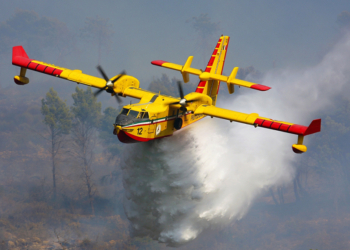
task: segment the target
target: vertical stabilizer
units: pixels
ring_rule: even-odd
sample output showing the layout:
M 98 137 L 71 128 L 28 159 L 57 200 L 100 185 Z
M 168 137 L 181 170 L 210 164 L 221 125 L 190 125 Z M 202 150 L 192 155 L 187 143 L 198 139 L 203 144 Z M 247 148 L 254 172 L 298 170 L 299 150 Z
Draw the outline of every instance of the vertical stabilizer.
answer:
M 205 71 L 210 73 L 215 74 L 221 75 L 224 67 L 225 59 L 228 46 L 229 42 L 229 36 L 221 36 L 210 58 L 206 68 Z M 196 92 L 198 93 L 202 93 L 208 95 L 212 98 L 213 102 L 213 105 L 216 105 L 216 102 L 220 84 L 220 81 L 216 80 L 209 80 L 207 81 L 200 81 L 197 87 Z

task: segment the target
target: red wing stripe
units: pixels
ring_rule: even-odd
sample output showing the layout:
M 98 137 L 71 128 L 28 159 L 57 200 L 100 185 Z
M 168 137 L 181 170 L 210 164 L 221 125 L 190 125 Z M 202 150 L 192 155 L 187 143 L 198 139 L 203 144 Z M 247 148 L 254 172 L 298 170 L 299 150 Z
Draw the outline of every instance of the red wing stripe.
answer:
M 56 70 L 55 76 L 56 75 L 60 75 L 61 74 L 63 70 L 57 69 Z
M 47 74 L 52 74 L 52 73 L 55 69 L 51 67 L 49 67 L 43 72 Z
M 271 124 L 271 129 L 273 129 L 278 130 L 281 124 L 282 123 L 274 122 Z
M 308 127 L 300 125 L 295 124 L 293 125 L 289 128 L 288 132 L 296 134 L 301 134 L 303 135 L 307 129 Z
M 302 125 L 294 124 L 290 125 L 278 122 L 270 121 L 257 118 L 254 122 L 254 124 L 256 124 L 261 127 L 273 129 L 294 134 L 303 135 L 308 135 L 309 129 L 311 133 L 316 133 L 320 131 L 321 124 L 321 120 L 319 119 L 315 120 L 311 123 L 309 127 L 304 126 Z
M 205 89 L 201 88 L 197 88 L 195 92 L 199 93 L 203 93 L 203 90 Z
M 272 122 L 267 120 L 266 119 L 262 125 L 263 127 L 270 128 L 270 126 Z
M 287 132 L 289 128 L 290 125 L 284 124 L 282 124 L 281 128 L 280 126 L 280 131 L 284 131 Z
M 35 68 L 36 68 L 38 64 L 36 63 L 31 62 L 28 67 L 30 69 L 35 70 Z
M 43 72 L 47 66 L 39 64 L 38 65 L 36 68 L 36 71 Z
M 260 127 L 261 125 L 262 124 L 264 120 L 259 118 L 257 118 L 254 123 L 259 125 Z

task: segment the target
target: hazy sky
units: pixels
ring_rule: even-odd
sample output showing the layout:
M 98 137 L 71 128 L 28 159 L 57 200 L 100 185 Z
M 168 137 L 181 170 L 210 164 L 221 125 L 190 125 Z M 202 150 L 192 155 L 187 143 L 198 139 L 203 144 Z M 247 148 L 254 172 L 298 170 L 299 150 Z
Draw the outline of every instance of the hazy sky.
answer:
M 148 84 L 152 77 L 158 77 L 162 73 L 180 77 L 180 73 L 152 66 L 150 62 L 158 59 L 170 61 L 177 63 L 184 63 L 188 56 L 194 55 L 193 65 L 200 68 L 204 68 L 200 52 L 196 47 L 198 43 L 198 39 L 191 24 L 186 21 L 198 16 L 202 13 L 208 13 L 213 22 L 220 23 L 220 30 L 212 43 L 214 48 L 217 38 L 221 34 L 231 36 L 226 62 L 225 71 L 227 75 L 234 66 L 246 67 L 252 65 L 261 71 L 265 71 L 272 68 L 274 60 L 276 67 L 298 67 L 312 65 L 318 62 L 336 38 L 339 31 L 336 21 L 337 16 L 341 11 L 350 10 L 350 0 L 322 1 L 317 0 L 303 1 L 279 1 L 275 0 L 261 1 L 252 0 L 246 1 L 202 1 L 161 1 L 157 0 L 151 1 L 74 1 L 14 0 L 4 1 L 0 10 L 0 22 L 4 21 L 13 15 L 16 9 L 34 10 L 41 16 L 56 18 L 76 32 L 83 26 L 86 17 L 98 16 L 109 18 L 115 32 L 113 50 L 109 55 L 103 55 L 101 62 L 111 76 L 119 73 L 122 69 L 126 69 L 128 73 L 140 79 L 141 83 Z M 74 60 L 68 60 L 65 65 L 60 66 L 82 69 L 86 73 L 98 75 L 95 68 L 97 64 L 97 52 L 89 50 L 83 51 L 84 55 Z M 40 60 L 47 61 L 45 54 L 44 58 L 33 58 Z M 1 69 L 7 71 L 9 65 Z M 12 69 L 11 74 L 16 71 Z

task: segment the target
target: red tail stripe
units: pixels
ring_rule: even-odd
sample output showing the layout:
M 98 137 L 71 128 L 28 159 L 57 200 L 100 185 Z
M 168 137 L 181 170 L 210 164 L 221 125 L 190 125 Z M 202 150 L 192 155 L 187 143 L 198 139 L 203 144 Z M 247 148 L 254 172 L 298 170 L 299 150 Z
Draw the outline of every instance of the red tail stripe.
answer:
M 209 61 L 207 66 L 212 66 L 213 63 L 215 59 L 215 57 L 211 57 L 211 59 Z
M 199 93 L 203 93 L 203 90 L 205 89 L 201 88 L 197 88 L 195 92 Z
M 200 87 L 205 87 L 206 83 L 206 81 L 200 81 L 199 85 L 197 86 Z

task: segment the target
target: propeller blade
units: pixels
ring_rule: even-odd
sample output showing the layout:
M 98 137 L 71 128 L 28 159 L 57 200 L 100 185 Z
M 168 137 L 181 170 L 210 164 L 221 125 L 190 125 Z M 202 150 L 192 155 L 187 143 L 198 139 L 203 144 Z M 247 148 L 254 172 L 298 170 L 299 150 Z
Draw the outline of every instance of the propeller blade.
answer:
M 123 103 L 122 102 L 122 99 L 116 94 L 115 96 L 118 103 L 119 104 Z
M 97 69 L 106 81 L 107 83 L 109 80 L 109 79 L 104 71 L 100 65 L 99 66 L 98 64 Z
M 113 80 L 112 79 L 112 83 L 114 83 L 118 80 L 125 75 L 126 75 L 126 72 L 127 71 L 123 70 L 118 77 Z
M 184 96 L 182 86 L 181 81 L 176 82 L 178 83 L 178 86 L 181 99 L 184 99 Z
M 104 90 L 104 88 L 100 88 L 102 89 L 99 89 L 92 94 L 96 97 Z

